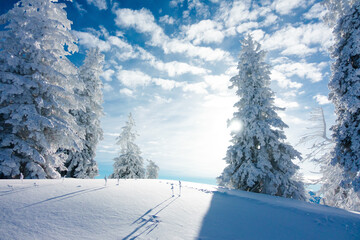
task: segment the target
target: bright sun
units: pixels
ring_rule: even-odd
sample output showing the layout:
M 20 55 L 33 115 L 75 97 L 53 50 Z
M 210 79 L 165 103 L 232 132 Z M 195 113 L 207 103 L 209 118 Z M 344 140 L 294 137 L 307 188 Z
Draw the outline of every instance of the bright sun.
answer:
M 229 125 L 228 129 L 232 132 L 237 132 L 241 131 L 242 127 L 242 124 L 240 120 L 232 120 L 229 124 Z

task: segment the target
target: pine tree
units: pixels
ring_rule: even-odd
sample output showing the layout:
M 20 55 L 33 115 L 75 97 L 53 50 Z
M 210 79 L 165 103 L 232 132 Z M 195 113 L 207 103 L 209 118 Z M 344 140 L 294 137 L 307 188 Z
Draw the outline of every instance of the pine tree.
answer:
M 345 13 L 338 21 L 333 32 L 335 36 L 335 44 L 331 56 L 335 61 L 332 66 L 332 76 L 328 85 L 330 90 L 329 99 L 335 104 L 335 113 L 337 117 L 335 125 L 331 128 L 333 132 L 332 136 L 335 143 L 334 151 L 331 153 L 332 163 L 335 167 L 339 167 L 343 172 L 343 179 L 340 186 L 345 189 L 353 188 L 355 192 L 360 192 L 360 73 L 360 13 L 360 3 L 358 0 L 347 13 Z
M 114 159 L 115 163 L 113 164 L 114 172 L 111 176 L 111 178 L 127 178 L 125 179 L 134 178 L 145 178 L 145 170 L 143 164 L 143 158 L 140 156 L 141 152 L 139 147 L 135 143 L 136 138 L 137 134 L 133 128 L 135 127 L 135 122 L 133 118 L 131 112 L 128 117 L 128 120 L 122 130 L 121 134 L 117 138 L 117 144 L 120 145 L 121 151 L 119 156 Z
M 76 39 L 71 32 L 71 23 L 68 19 L 64 9 L 67 5 L 58 3 L 54 0 L 23 0 L 18 3 L 8 12 L 0 17 L 0 23 L 6 24 L 5 29 L 0 32 L 0 156 L 0 178 L 14 178 L 23 173 L 25 178 L 56 178 L 60 176 L 58 171 L 64 170 L 64 160 L 57 153 L 58 148 L 81 149 L 84 132 L 77 126 L 75 119 L 69 112 L 77 103 L 73 91 L 74 87 L 81 89 L 81 84 L 76 77 L 76 69 L 66 56 L 77 50 Z
M 270 66 L 264 62 L 265 52 L 260 49 L 261 45 L 253 40 L 251 36 L 249 36 L 242 41 L 242 49 L 240 53 L 238 66 L 239 74 L 231 78 L 231 88 L 237 88 L 236 94 L 240 99 L 234 106 L 239 110 L 233 114 L 233 119 L 229 122 L 236 122 L 240 121 L 242 125 L 242 131 L 232 132 L 232 144 L 228 148 L 226 156 L 224 159 L 228 165 L 218 179 L 219 185 L 242 190 L 279 196 L 297 199 L 305 200 L 304 193 L 303 184 L 292 179 L 298 168 L 291 160 L 297 157 L 300 158 L 300 153 L 296 151 L 293 147 L 285 143 L 286 137 L 283 131 L 287 126 L 277 115 L 276 110 L 282 110 L 274 105 L 274 95 L 270 87 Z
M 87 53 L 84 63 L 79 70 L 79 80 L 83 81 L 85 85 L 85 89 L 75 91 L 85 105 L 85 109 L 73 110 L 69 112 L 76 117 L 79 126 L 85 129 L 85 137 L 82 150 L 80 151 L 74 152 L 66 150 L 68 157 L 65 165 L 67 168 L 66 174 L 68 177 L 85 178 L 94 178 L 98 173 L 98 169 L 96 161 L 94 160 L 96 151 L 96 147 L 103 134 L 100 124 L 99 118 L 103 115 L 102 106 L 102 83 L 100 79 L 100 76 L 102 72 L 102 64 L 104 60 L 104 55 L 100 53 L 99 49 L 90 49 Z
M 151 160 L 147 160 L 148 162 L 148 164 L 146 168 L 146 178 L 149 179 L 156 179 L 158 178 L 158 174 L 159 168 L 155 163 L 155 162 Z

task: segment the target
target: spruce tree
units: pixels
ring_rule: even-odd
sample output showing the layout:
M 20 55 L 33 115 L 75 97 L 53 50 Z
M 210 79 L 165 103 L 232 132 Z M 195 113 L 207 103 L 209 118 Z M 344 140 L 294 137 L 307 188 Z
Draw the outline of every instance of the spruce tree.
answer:
M 79 80 L 85 83 L 85 88 L 82 90 L 76 90 L 77 95 L 85 105 L 85 109 L 75 109 L 70 111 L 71 114 L 76 117 L 78 125 L 85 129 L 85 138 L 83 144 L 83 149 L 75 152 L 67 150 L 65 151 L 68 155 L 68 157 L 65 165 L 67 168 L 65 176 L 79 178 L 94 178 L 98 173 L 98 167 L 96 161 L 94 160 L 96 151 L 96 147 L 98 143 L 102 138 L 103 134 L 100 124 L 100 118 L 103 114 L 101 103 L 103 102 L 102 93 L 102 83 L 100 79 L 100 76 L 102 72 L 102 64 L 104 60 L 104 55 L 100 53 L 99 49 L 90 49 L 87 53 L 84 63 L 79 70 Z
M 121 147 L 120 155 L 114 159 L 115 163 L 113 164 L 114 170 L 113 175 L 112 173 L 111 178 L 127 178 L 125 179 L 134 178 L 145 178 L 145 172 L 143 160 L 140 149 L 135 143 L 136 138 L 137 134 L 134 129 L 135 125 L 135 122 L 133 118 L 131 113 L 130 113 L 126 122 L 126 125 L 122 128 L 122 132 L 117 138 L 117 144 Z
M 80 149 L 82 145 L 83 132 L 78 126 L 74 117 L 69 112 L 77 103 L 73 90 L 75 87 L 81 89 L 81 82 L 77 81 L 76 74 L 76 69 L 66 56 L 77 50 L 76 39 L 71 32 L 71 23 L 68 19 L 64 9 L 67 5 L 58 3 L 57 0 L 22 0 L 9 11 L 0 17 L 0 23 L 6 24 L 4 30 L 0 31 L 0 153 L 0 178 L 10 178 L 19 177 L 21 172 L 27 178 L 59 178 L 59 171 L 65 169 L 63 160 L 57 152 L 58 148 Z
M 352 7 L 339 18 L 333 32 L 335 36 L 335 44 L 331 56 L 335 61 L 332 66 L 332 76 L 328 85 L 330 90 L 329 98 L 334 103 L 335 107 L 336 121 L 335 125 L 331 128 L 333 132 L 332 136 L 335 143 L 334 151 L 331 153 L 332 165 L 340 168 L 343 172 L 343 179 L 340 186 L 345 189 L 353 188 L 355 192 L 360 192 L 360 72 L 360 2 L 356 1 Z
M 274 94 L 270 88 L 270 67 L 264 60 L 265 56 L 265 52 L 260 49 L 261 45 L 253 40 L 251 36 L 249 36 L 242 41 L 242 49 L 240 53 L 238 66 L 239 74 L 230 79 L 232 84 L 229 88 L 237 88 L 236 94 L 241 99 L 234 105 L 237 109 L 230 122 L 241 122 L 242 128 L 240 131 L 232 132 L 232 144 L 228 148 L 226 156 L 224 159 L 228 165 L 218 179 L 219 185 L 242 190 L 297 199 L 305 200 L 304 193 L 303 184 L 292 179 L 298 167 L 291 161 L 297 157 L 300 158 L 300 153 L 296 151 L 293 147 L 285 143 L 286 137 L 283 131 L 287 126 L 276 113 L 280 108 L 274 106 Z
M 146 178 L 149 179 L 156 179 L 158 178 L 158 174 L 159 168 L 154 161 L 150 160 L 146 160 L 148 161 L 148 164 L 146 168 Z

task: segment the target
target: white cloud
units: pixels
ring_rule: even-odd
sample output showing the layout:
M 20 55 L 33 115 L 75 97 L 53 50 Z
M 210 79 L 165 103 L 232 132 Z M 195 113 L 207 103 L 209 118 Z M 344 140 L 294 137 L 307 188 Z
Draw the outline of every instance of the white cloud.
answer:
M 307 19 L 313 19 L 315 18 L 322 19 L 325 15 L 327 11 L 325 7 L 321 3 L 317 3 L 313 5 L 309 11 L 304 14 L 304 17 Z
M 293 55 L 304 56 L 326 49 L 331 46 L 332 42 L 332 35 L 331 30 L 328 26 L 323 23 L 316 23 L 312 24 L 302 24 L 297 27 L 291 26 L 293 25 L 288 25 L 277 31 L 271 35 L 267 34 L 261 42 L 264 49 L 269 50 L 282 50 L 282 54 L 287 55 Z
M 125 9 L 119 9 L 115 10 L 116 17 L 115 22 L 118 26 L 128 27 L 127 28 L 131 27 L 139 32 L 143 33 L 147 33 L 151 35 L 152 44 L 157 45 L 161 44 L 163 41 L 167 40 L 167 36 L 163 32 L 162 28 L 155 23 L 155 18 L 149 10 L 143 8 L 139 10 Z
M 105 133 L 104 131 L 104 135 L 106 136 L 110 136 L 115 137 L 119 136 L 119 133 L 115 133 L 107 132 Z M 114 146 L 112 145 L 110 146 L 106 145 L 101 146 L 104 148 L 111 148 Z
M 291 61 L 290 59 L 286 58 L 281 58 L 274 61 L 275 64 L 278 61 L 282 62 L 281 63 L 274 66 L 273 68 L 275 72 L 279 72 L 283 74 L 287 77 L 291 77 L 295 75 L 296 75 L 301 78 L 306 78 L 310 80 L 312 82 L 318 82 L 324 79 L 323 78 L 322 70 L 326 65 L 326 63 L 309 63 L 303 60 L 298 62 Z
M 198 67 L 185 63 L 176 61 L 168 62 L 165 63 L 161 61 L 157 60 L 153 60 L 149 62 L 150 64 L 151 65 L 159 70 L 164 71 L 166 71 L 170 77 L 176 76 L 177 75 L 181 75 L 186 73 L 190 73 L 196 75 L 200 75 L 205 74 L 209 72 L 209 70 L 204 68 Z
M 256 22 L 246 22 L 241 24 L 236 27 L 236 31 L 239 33 L 243 33 L 249 31 L 251 29 L 256 28 L 260 25 Z
M 152 81 L 155 85 L 160 86 L 162 89 L 167 90 L 171 90 L 175 88 L 180 88 L 185 92 L 192 92 L 198 94 L 206 94 L 208 93 L 206 89 L 208 86 L 208 84 L 204 82 L 193 83 L 181 82 L 176 81 L 172 80 L 157 78 L 153 78 Z
M 87 12 L 83 7 L 82 5 L 75 1 L 74 3 L 75 7 L 79 12 L 81 15 Z
M 119 93 L 125 95 L 129 97 L 133 97 L 133 91 L 127 88 L 123 88 L 119 90 Z
M 107 9 L 107 5 L 106 0 L 86 0 L 89 5 L 93 5 L 101 10 L 105 10 Z
M 104 92 L 110 92 L 114 90 L 112 86 L 110 84 L 106 83 L 103 85 L 103 88 Z
M 238 67 L 237 69 L 237 65 L 236 63 L 236 67 L 234 63 L 234 66 L 229 67 L 225 72 L 225 74 L 232 77 L 233 76 L 237 75 L 239 72 Z
M 219 75 L 207 75 L 203 77 L 206 84 L 207 83 L 211 89 L 220 93 L 223 94 L 227 93 L 230 90 L 228 89 L 229 83 L 229 79 L 232 78 L 228 75 L 223 74 Z
M 263 27 L 267 27 L 274 24 L 278 21 L 279 17 L 273 13 L 272 14 L 270 4 L 262 2 L 260 3 L 255 1 L 245 0 L 237 0 L 232 2 L 228 1 L 222 1 L 218 10 L 214 18 L 217 22 L 223 24 L 223 32 L 225 36 L 234 36 L 238 34 L 238 33 L 242 34 L 248 32 L 252 30 L 260 30 L 259 28 Z
M 168 15 L 166 15 L 159 18 L 159 20 L 160 22 L 172 25 L 173 23 L 174 25 L 175 20 L 174 18 Z
M 291 81 L 285 74 L 277 70 L 273 69 L 270 76 L 272 80 L 277 82 L 279 87 L 284 89 L 293 88 L 298 89 L 302 87 L 302 84 L 300 83 Z
M 226 26 L 231 27 L 236 26 L 244 21 L 255 20 L 256 20 L 258 16 L 258 12 L 256 11 L 249 11 L 250 3 L 249 1 L 234 1 L 231 7 L 229 6 L 223 6 L 224 8 L 224 12 L 222 12 L 222 17 Z
M 256 22 L 261 23 L 258 25 L 269 25 L 270 23 L 274 23 L 277 19 L 277 17 L 270 13 L 271 9 L 267 6 L 258 6 L 255 2 L 248 0 L 238 0 L 240 1 L 235 1 L 231 3 L 228 1 L 222 1 L 220 5 L 219 10 L 215 19 L 220 22 L 223 22 L 227 29 L 227 33 L 231 35 L 237 34 L 233 30 L 238 27 L 240 31 L 241 33 L 246 25 L 242 26 L 244 27 L 239 27 L 240 25 L 244 24 L 244 22 Z M 259 18 L 265 18 L 271 14 L 271 18 L 260 21 Z
M 109 36 L 108 39 L 109 43 L 112 45 L 124 50 L 131 51 L 133 51 L 133 49 L 131 45 L 122 39 L 116 36 Z
M 323 105 L 331 103 L 331 101 L 327 98 L 329 97 L 319 94 L 316 95 L 312 98 L 316 100 L 316 102 L 317 102 L 321 105 Z
M 283 99 L 275 97 L 275 98 L 274 102 L 276 106 L 283 108 L 290 109 L 294 109 L 299 107 L 300 106 L 299 103 L 298 103 L 294 101 L 283 100 Z
M 194 46 L 193 44 L 176 39 L 172 39 L 172 40 L 164 43 L 163 45 L 163 49 L 166 54 L 171 53 L 185 53 L 187 56 L 192 57 L 198 57 L 202 59 L 210 62 L 217 61 L 232 61 L 232 58 L 231 58 L 229 53 L 222 50 L 218 48 L 214 49 L 208 47 Z
M 156 104 L 161 104 L 168 103 L 172 102 L 172 99 L 170 98 L 165 98 L 160 96 L 156 94 L 154 97 L 153 102 L 158 103 Z
M 96 36 L 89 32 L 87 32 L 73 31 L 73 32 L 78 39 L 80 44 L 85 46 L 89 48 L 94 48 L 98 47 L 101 51 L 109 51 L 111 47 L 110 43 L 107 42 L 103 40 L 101 40 Z
M 286 0 L 275 0 L 272 5 L 272 8 L 276 10 L 275 11 L 282 15 L 285 15 L 291 13 L 292 11 L 293 10 L 299 7 L 306 7 L 306 1 L 300 0 L 290 0 L 292 1 Z
M 131 27 L 135 29 L 136 31 L 150 35 L 151 39 L 147 44 L 154 46 L 161 47 L 166 54 L 173 53 L 183 53 L 190 57 L 197 57 L 207 61 L 220 61 L 229 60 L 230 54 L 218 48 L 214 49 L 208 47 L 204 47 L 196 46 L 188 42 L 174 38 L 170 38 L 164 33 L 162 28 L 155 23 L 154 17 L 150 11 L 146 9 L 137 10 L 125 9 L 118 9 L 114 11 L 117 16 L 115 21 L 118 26 L 127 27 L 127 28 Z
M 311 48 L 307 46 L 304 44 L 296 44 L 298 45 L 294 45 L 290 46 L 284 50 L 283 49 L 282 54 L 287 55 L 297 55 L 304 56 L 312 54 L 317 52 L 317 49 L 315 48 Z
M 112 77 L 115 72 L 115 71 L 111 69 L 108 69 L 104 71 L 103 72 L 101 75 L 102 78 L 106 81 L 112 81 Z
M 188 84 L 184 86 L 183 87 L 183 91 L 188 92 L 193 92 L 199 94 L 206 94 L 208 93 L 206 89 L 209 86 L 204 82 L 199 82 L 197 83 Z
M 101 51 L 106 52 L 112 51 L 112 56 L 116 58 L 121 61 L 125 61 L 131 59 L 153 60 L 155 57 L 144 49 L 138 46 L 133 46 L 124 40 L 121 36 L 121 32 L 117 32 L 117 36 L 110 36 L 106 29 L 101 28 L 101 32 L 97 32 L 94 30 L 90 30 L 96 33 L 94 34 L 90 32 L 85 32 L 73 31 L 75 35 L 79 38 L 79 43 L 87 47 L 87 48 L 91 48 L 98 47 Z M 105 38 L 105 40 L 100 39 L 99 35 Z
M 203 20 L 195 24 L 188 26 L 184 26 L 183 29 L 186 35 L 186 39 L 191 41 L 196 45 L 203 43 L 221 43 L 225 37 L 223 32 L 221 31 L 222 29 L 222 25 L 214 21 L 207 19 L 208 20 Z
M 124 70 L 120 69 L 116 75 L 117 79 L 127 88 L 122 89 L 131 89 L 131 93 L 127 90 L 123 90 L 123 94 L 130 96 L 133 96 L 134 89 L 140 86 L 147 86 L 153 83 L 159 86 L 165 90 L 171 90 L 174 88 L 180 88 L 186 92 L 193 92 L 197 94 L 206 94 L 208 85 L 204 82 L 192 83 L 183 82 L 179 82 L 172 80 L 165 79 L 159 78 L 153 78 L 146 74 L 138 70 Z
M 274 14 L 270 13 L 271 14 L 267 14 L 264 21 L 262 23 L 263 26 L 269 26 L 273 24 L 278 20 L 278 16 Z
M 185 85 L 184 83 L 175 81 L 173 80 L 164 79 L 160 78 L 153 78 L 152 81 L 155 85 L 160 86 L 162 89 L 167 90 L 171 90 L 177 87 L 181 87 Z
M 199 0 L 187 0 L 188 2 L 188 10 L 189 14 L 192 10 L 195 10 L 196 14 L 197 17 L 201 17 L 205 18 L 209 17 L 210 13 L 209 11 L 209 7 L 205 4 L 203 3 Z
M 250 33 L 254 40 L 260 42 L 262 38 L 263 39 L 265 35 L 265 32 L 263 30 L 259 29 L 255 30 L 250 32 Z
M 136 70 L 122 70 L 118 71 L 116 76 L 119 81 L 127 87 L 131 88 L 135 88 L 141 86 L 145 86 L 149 85 L 150 82 L 151 84 L 151 77 L 148 75 L 140 71 Z
M 182 5 L 184 1 L 185 0 L 171 0 L 169 4 L 169 6 L 173 8 L 178 6 L 178 5 L 182 6 Z

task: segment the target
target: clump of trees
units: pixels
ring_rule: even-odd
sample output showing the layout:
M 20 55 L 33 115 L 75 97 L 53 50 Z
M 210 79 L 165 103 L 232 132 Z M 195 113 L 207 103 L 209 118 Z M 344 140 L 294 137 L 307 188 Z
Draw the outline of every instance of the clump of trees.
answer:
M 0 168 L 0 178 L 18 178 L 22 172 L 25 178 L 59 178 L 61 172 L 67 172 L 70 168 L 71 176 L 80 177 L 94 177 L 97 173 L 97 168 L 93 159 L 95 150 L 93 145 L 88 142 L 97 142 L 101 135 L 98 122 L 99 110 L 95 110 L 95 114 L 90 117 L 88 113 L 98 107 L 101 94 L 98 76 L 101 69 L 101 61 L 96 61 L 89 55 L 80 71 L 70 62 L 66 56 L 78 51 L 77 40 L 71 32 L 71 24 L 64 9 L 66 5 L 55 0 L 22 0 L 6 13 L 0 16 L 0 23 L 5 25 L 4 30 L 0 31 Z M 80 157 L 75 165 L 71 159 L 67 164 L 63 155 L 65 148 L 69 156 L 90 151 L 86 164 Z M 84 69 L 90 65 L 96 66 L 97 72 L 90 80 L 89 75 Z M 96 85 L 97 90 L 91 89 L 90 85 Z
M 114 171 L 110 176 L 110 178 L 133 179 L 145 178 L 153 179 L 158 178 L 158 174 L 159 168 L 153 161 L 149 160 L 147 161 L 149 162 L 145 171 L 144 163 L 139 146 L 135 142 L 136 138 L 138 135 L 135 129 L 136 125 L 131 113 L 130 113 L 124 127 L 122 127 L 122 131 L 116 140 L 117 140 L 116 144 L 120 145 L 120 151 L 119 156 L 112 159 L 115 161 L 113 165 Z

